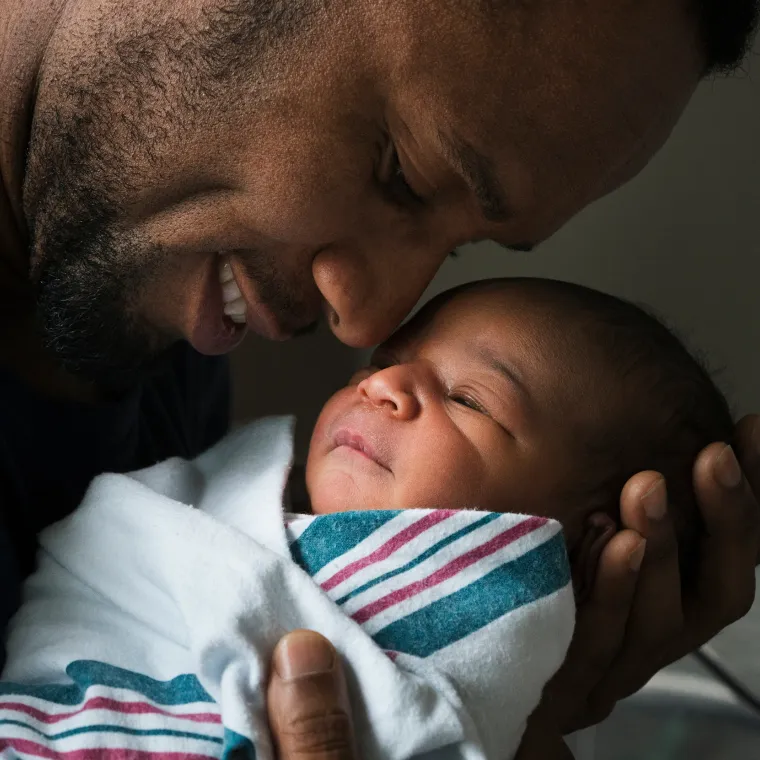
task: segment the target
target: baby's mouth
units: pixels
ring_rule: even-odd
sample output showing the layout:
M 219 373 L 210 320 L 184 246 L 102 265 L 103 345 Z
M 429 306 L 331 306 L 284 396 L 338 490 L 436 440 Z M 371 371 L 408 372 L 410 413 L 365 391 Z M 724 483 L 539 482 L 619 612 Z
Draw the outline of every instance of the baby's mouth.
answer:
M 377 447 L 373 446 L 361 435 L 353 431 L 346 429 L 340 429 L 336 435 L 334 440 L 335 448 L 345 447 L 352 450 L 386 470 L 390 472 L 390 468 L 386 460 L 378 450 Z

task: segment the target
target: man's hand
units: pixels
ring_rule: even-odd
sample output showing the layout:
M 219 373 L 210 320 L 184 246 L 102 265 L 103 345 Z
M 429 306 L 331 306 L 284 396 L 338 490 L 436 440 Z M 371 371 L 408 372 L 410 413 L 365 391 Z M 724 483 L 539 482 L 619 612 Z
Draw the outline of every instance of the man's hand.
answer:
M 351 760 L 355 759 L 347 691 L 339 657 L 330 643 L 317 633 L 306 631 L 294 631 L 283 638 L 275 650 L 267 696 L 270 724 L 280 760 Z
M 278 755 L 278 760 L 359 760 L 355 753 L 346 686 L 339 658 L 331 644 L 319 634 L 308 631 L 296 631 L 284 637 L 279 643 L 274 653 L 267 697 L 270 723 Z M 516 760 L 572 760 L 572 755 L 565 745 L 558 729 L 544 720 L 541 714 L 530 719 Z
M 744 418 L 737 427 L 736 442 L 739 460 L 725 444 L 712 444 L 699 455 L 694 468 L 694 486 L 706 529 L 700 550 L 699 573 L 694 587 L 685 592 L 681 587 L 675 533 L 667 511 L 666 483 L 658 473 L 638 473 L 626 486 L 621 497 L 621 516 L 625 528 L 610 541 L 600 559 L 596 583 L 590 599 L 579 609 L 575 635 L 566 662 L 547 688 L 542 706 L 566 733 L 597 723 L 610 714 L 616 702 L 641 688 L 659 669 L 687 654 L 747 613 L 755 596 L 755 565 L 760 559 L 760 509 L 755 494 L 760 494 L 760 417 Z
M 543 720 L 540 709 L 530 717 L 518 751 L 514 760 L 574 760 L 573 755 L 565 743 L 559 730 L 552 724 Z

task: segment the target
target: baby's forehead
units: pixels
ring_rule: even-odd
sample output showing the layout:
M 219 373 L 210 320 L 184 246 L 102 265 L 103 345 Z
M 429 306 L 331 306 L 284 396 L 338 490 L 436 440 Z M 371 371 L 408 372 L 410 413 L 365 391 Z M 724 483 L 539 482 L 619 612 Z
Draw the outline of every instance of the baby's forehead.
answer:
M 555 407 L 581 403 L 610 381 L 603 356 L 589 336 L 589 320 L 569 304 L 561 292 L 554 292 L 551 282 L 528 280 L 505 280 L 485 283 L 444 293 L 431 301 L 389 339 L 379 351 L 413 359 L 418 352 L 429 353 L 432 347 L 436 356 L 451 358 L 459 356 L 471 358 L 475 347 L 486 350 L 514 368 L 534 395 Z
M 515 343 L 530 340 L 537 351 L 542 345 L 548 347 L 555 339 L 559 340 L 562 335 L 561 321 L 558 317 L 556 304 L 545 299 L 532 299 L 527 287 L 508 281 L 502 283 L 486 283 L 446 292 L 433 299 L 382 345 L 398 349 L 428 342 L 449 342 L 453 351 L 461 347 L 461 341 L 474 338 L 490 341 L 493 349 L 512 350 Z

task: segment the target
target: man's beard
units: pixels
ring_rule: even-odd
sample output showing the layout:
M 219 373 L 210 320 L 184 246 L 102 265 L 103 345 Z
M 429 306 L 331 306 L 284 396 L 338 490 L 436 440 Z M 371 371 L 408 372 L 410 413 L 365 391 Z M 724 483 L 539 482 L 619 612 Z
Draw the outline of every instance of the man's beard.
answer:
M 128 239 L 118 241 L 105 224 L 97 230 L 58 229 L 58 241 L 49 241 L 57 250 L 66 250 L 66 255 L 43 258 L 35 272 L 38 319 L 46 348 L 53 353 L 64 369 L 108 391 L 116 391 L 133 385 L 146 373 L 162 366 L 161 360 L 171 342 L 137 316 L 134 300 L 156 269 L 156 257 L 138 253 Z
M 151 285 L 168 280 L 178 265 L 177 259 L 167 260 L 166 252 L 135 234 L 123 235 L 106 221 L 96 226 L 58 226 L 55 239 L 47 241 L 53 249 L 66 251 L 66 255 L 43 258 L 33 272 L 37 291 L 37 313 L 46 346 L 66 370 L 96 384 L 106 390 L 117 391 L 162 368 L 173 339 L 141 316 L 139 299 Z M 313 299 L 304 294 L 298 282 L 281 271 L 281 263 L 264 250 L 249 250 L 241 260 L 247 275 L 255 283 L 259 296 L 284 327 L 293 326 L 294 335 L 305 334 L 315 327 Z
M 34 116 L 24 190 L 24 205 L 31 238 L 32 278 L 38 293 L 38 313 L 46 344 L 66 369 L 104 386 L 119 387 L 129 384 L 159 361 L 170 341 L 140 317 L 134 300 L 164 269 L 164 252 L 120 226 L 127 205 L 139 192 L 142 183 L 170 170 L 157 156 L 167 144 L 176 152 L 197 134 L 255 95 L 257 78 L 264 75 L 266 56 L 310 29 L 323 4 L 308 0 L 265 0 L 251 4 L 248 0 L 221 0 L 204 12 L 202 24 L 196 28 L 159 15 L 151 20 L 135 18 L 135 27 L 115 40 L 107 31 L 94 32 L 72 59 L 55 67 L 48 83 L 44 70 Z M 286 315 L 296 310 L 270 273 L 269 294 Z M 274 261 L 252 267 L 265 275 Z

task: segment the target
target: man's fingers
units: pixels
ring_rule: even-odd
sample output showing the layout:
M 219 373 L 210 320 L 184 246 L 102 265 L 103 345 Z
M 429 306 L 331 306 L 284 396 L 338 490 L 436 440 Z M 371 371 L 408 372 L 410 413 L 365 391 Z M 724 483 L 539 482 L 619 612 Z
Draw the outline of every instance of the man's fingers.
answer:
M 736 453 L 748 483 L 757 501 L 760 501 L 760 415 L 747 415 L 736 424 L 735 443 Z M 760 565 L 760 541 L 756 559 L 756 564 Z M 760 514 L 755 518 L 760 522 Z
M 339 658 L 331 644 L 323 637 L 311 631 L 295 631 L 284 637 L 279 643 L 273 656 L 272 669 L 267 696 L 270 723 L 279 760 L 355 760 L 353 738 L 346 686 Z
M 614 661 L 623 645 L 632 603 L 635 596 L 639 570 L 645 554 L 646 544 L 635 531 L 625 530 L 616 534 L 610 541 L 600 557 L 595 585 L 590 600 L 579 609 L 577 624 L 577 646 L 586 649 L 585 656 L 578 658 L 578 662 L 586 672 L 587 679 L 589 670 L 601 678 Z
M 700 454 L 694 468 L 694 486 L 705 527 L 705 537 L 702 542 L 696 588 L 689 599 L 686 614 L 690 617 L 689 626 L 695 645 L 701 644 L 724 627 L 746 614 L 753 602 L 755 590 L 754 570 L 760 545 L 760 508 L 747 480 L 743 475 L 733 450 L 730 446 L 718 443 L 710 446 Z
M 573 705 L 578 715 L 561 714 L 566 708 L 565 702 L 568 694 L 587 695 L 590 686 L 599 683 L 617 657 L 623 646 L 630 607 L 635 594 L 638 571 L 644 556 L 646 544 L 638 534 L 629 530 L 623 530 L 612 537 L 602 553 L 598 565 L 598 571 L 591 595 L 578 609 L 575 631 L 565 663 L 546 690 L 546 705 L 564 731 L 568 732 L 586 726 L 584 719 L 588 713 L 588 705 L 581 699 L 576 699 Z
M 734 442 L 738 458 L 753 491 L 760 496 L 760 415 L 746 415 L 736 425 Z
M 630 665 L 637 670 L 640 666 L 633 658 L 657 653 L 665 644 L 681 633 L 683 626 L 681 586 L 677 538 L 668 508 L 668 498 L 665 480 L 658 472 L 643 472 L 630 479 L 621 496 L 621 517 L 624 527 L 637 531 L 646 541 L 646 553 L 636 585 L 636 595 L 627 630 L 628 637 L 638 643 L 639 651 L 630 653 Z M 623 669 L 628 665 L 622 661 L 617 665 Z
M 529 718 L 526 729 L 521 740 L 520 746 L 514 760 L 573 760 L 573 755 L 567 747 L 559 730 L 556 726 L 550 723 L 541 721 L 539 717 L 542 712 L 538 711 Z
M 666 485 L 663 477 L 654 471 L 636 474 L 628 483 L 621 494 L 621 518 L 626 527 L 639 533 L 646 541 L 646 552 L 638 577 L 625 633 L 626 643 L 620 655 L 607 671 L 592 697 L 604 707 L 637 690 L 649 679 L 654 672 L 651 668 L 662 658 L 670 642 L 681 635 L 683 628 L 681 585 L 676 536 L 669 514 Z M 650 669 L 642 668 L 642 663 L 649 663 Z

